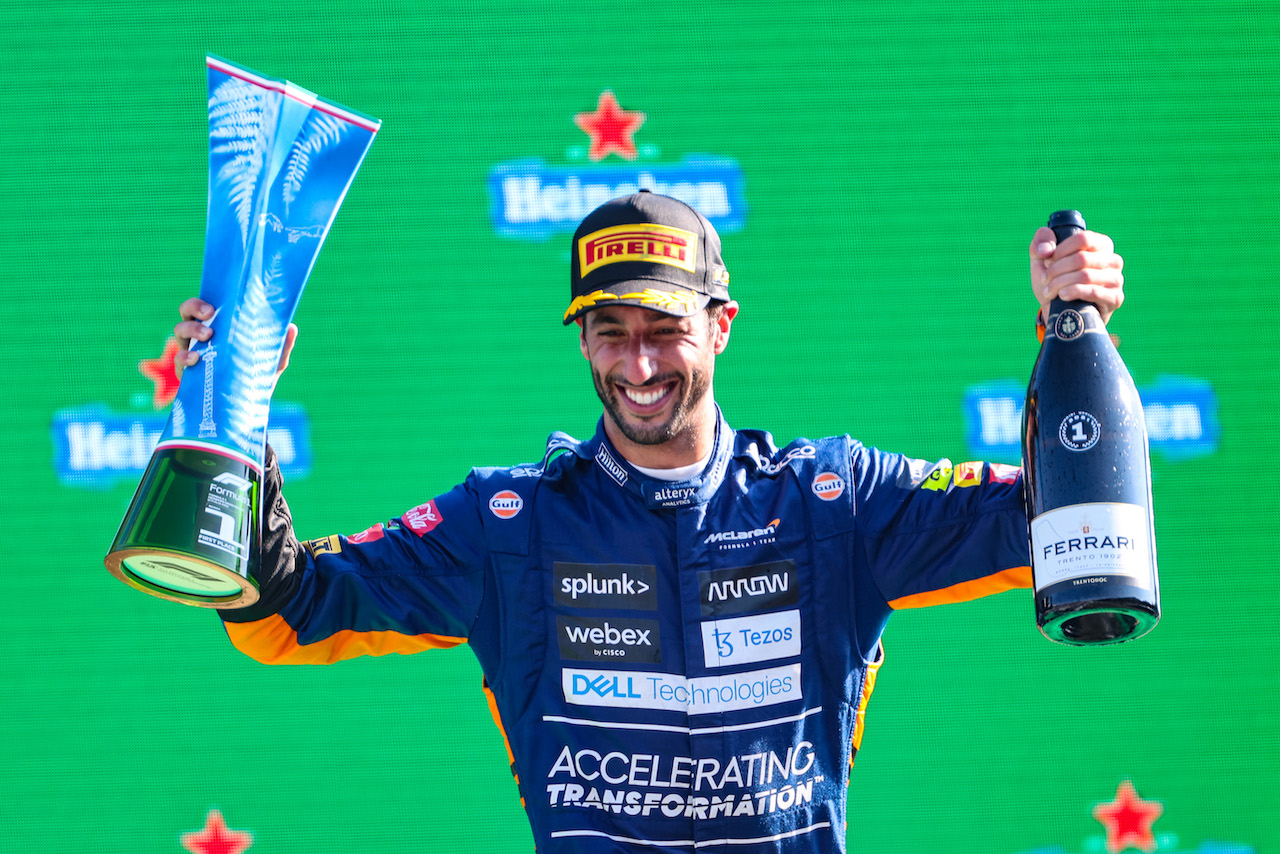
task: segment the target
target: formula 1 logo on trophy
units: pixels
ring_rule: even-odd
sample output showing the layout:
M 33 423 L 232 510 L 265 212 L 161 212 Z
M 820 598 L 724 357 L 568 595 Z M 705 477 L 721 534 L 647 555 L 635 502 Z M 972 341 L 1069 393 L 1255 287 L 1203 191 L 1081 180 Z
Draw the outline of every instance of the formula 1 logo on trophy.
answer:
M 284 81 L 268 78 L 219 58 L 208 56 L 209 196 L 201 297 L 217 310 L 207 324 L 215 328 L 214 344 L 194 341 L 191 349 L 202 354 L 196 366 L 185 371 L 170 417 L 104 563 L 113 575 L 146 593 L 187 604 L 215 608 L 245 607 L 256 601 L 261 518 L 260 493 L 270 399 L 285 335 L 320 247 L 381 123 Z

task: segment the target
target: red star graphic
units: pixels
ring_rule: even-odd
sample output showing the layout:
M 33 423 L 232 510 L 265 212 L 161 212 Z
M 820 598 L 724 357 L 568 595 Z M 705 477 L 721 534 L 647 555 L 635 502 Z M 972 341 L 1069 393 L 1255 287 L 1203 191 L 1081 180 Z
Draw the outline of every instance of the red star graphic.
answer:
M 1141 800 L 1130 780 L 1123 780 L 1118 787 L 1114 801 L 1095 805 L 1092 815 L 1106 827 L 1106 843 L 1108 854 L 1117 854 L 1131 846 L 1146 852 L 1155 851 L 1158 847 L 1152 829 L 1152 824 L 1163 813 L 1163 805 L 1158 802 Z
M 625 159 L 634 160 L 638 155 L 632 136 L 647 119 L 644 112 L 622 110 L 612 91 L 606 90 L 600 94 L 595 111 L 578 113 L 574 118 L 575 124 L 591 137 L 591 142 L 588 156 L 591 161 L 600 161 L 612 153 L 616 153 Z
M 193 854 L 240 854 L 252 844 L 252 835 L 248 832 L 228 830 L 219 809 L 212 809 L 207 815 L 204 828 L 199 831 L 183 834 L 179 840 L 184 848 Z
M 153 402 L 154 408 L 159 410 L 168 406 L 176 396 L 180 382 L 174 364 L 174 357 L 179 348 L 176 338 L 170 337 L 166 342 L 162 355 L 154 359 L 143 359 L 138 364 L 139 371 L 155 383 Z

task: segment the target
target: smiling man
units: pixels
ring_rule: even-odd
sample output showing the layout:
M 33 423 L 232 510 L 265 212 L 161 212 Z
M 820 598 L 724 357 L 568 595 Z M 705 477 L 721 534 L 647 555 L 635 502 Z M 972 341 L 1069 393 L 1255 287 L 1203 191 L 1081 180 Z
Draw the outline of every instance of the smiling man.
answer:
M 589 215 L 573 236 L 570 307 L 604 412 L 595 436 L 582 442 L 554 433 L 540 462 L 513 468 L 474 468 L 464 483 L 364 533 L 297 541 L 272 453 L 265 477 L 261 601 L 246 609 L 219 612 L 236 647 L 266 663 L 316 663 L 469 644 L 483 668 L 489 705 L 504 735 L 537 848 L 544 852 L 737 851 L 838 852 L 846 848 L 846 784 L 882 653 L 879 638 L 893 610 L 964 601 L 1031 583 L 1021 470 L 982 462 L 925 461 L 868 448 L 844 435 L 777 448 L 768 432 L 731 429 L 714 403 L 714 359 L 726 350 L 736 315 L 718 236 L 704 217 L 677 200 L 644 192 L 607 203 Z M 1039 229 L 1030 246 L 1031 284 L 1042 304 L 1055 295 L 1096 302 L 1106 317 L 1122 301 L 1122 262 L 1105 236 L 1084 232 L 1057 246 L 1049 229 Z M 189 299 L 176 334 L 207 341 L 211 306 Z
M 643 192 L 602 205 L 585 219 L 574 234 L 571 276 L 572 300 L 563 320 L 582 324 L 581 350 L 591 366 L 595 387 L 605 409 L 604 427 L 609 440 L 633 464 L 665 469 L 694 464 L 710 452 L 717 411 L 711 391 L 715 357 L 724 351 L 738 306 L 728 296 L 729 274 L 721 259 L 719 237 L 704 216 L 675 199 Z

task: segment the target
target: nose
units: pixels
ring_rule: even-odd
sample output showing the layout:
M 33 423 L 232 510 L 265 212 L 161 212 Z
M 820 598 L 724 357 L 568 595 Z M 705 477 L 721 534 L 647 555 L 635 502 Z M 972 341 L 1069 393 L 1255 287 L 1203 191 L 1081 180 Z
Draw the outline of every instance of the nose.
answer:
M 642 385 L 658 374 L 658 365 L 657 348 L 644 336 L 634 336 L 629 343 L 624 357 L 623 378 L 630 385 Z

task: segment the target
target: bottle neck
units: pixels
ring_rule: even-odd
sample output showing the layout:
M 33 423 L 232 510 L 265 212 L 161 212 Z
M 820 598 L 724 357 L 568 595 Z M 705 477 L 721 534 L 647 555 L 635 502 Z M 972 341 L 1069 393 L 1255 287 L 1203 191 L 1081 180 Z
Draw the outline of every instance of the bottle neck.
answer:
M 1099 332 L 1105 334 L 1105 326 L 1097 309 L 1092 303 L 1078 300 L 1069 301 L 1056 298 L 1051 301 L 1046 326 L 1046 339 L 1051 337 L 1064 341 L 1074 340 L 1087 333 Z

